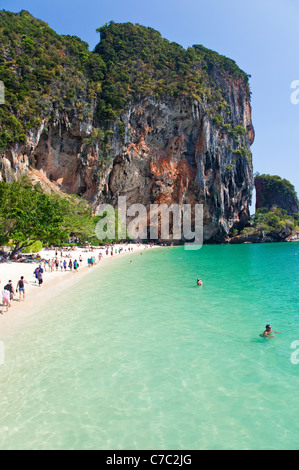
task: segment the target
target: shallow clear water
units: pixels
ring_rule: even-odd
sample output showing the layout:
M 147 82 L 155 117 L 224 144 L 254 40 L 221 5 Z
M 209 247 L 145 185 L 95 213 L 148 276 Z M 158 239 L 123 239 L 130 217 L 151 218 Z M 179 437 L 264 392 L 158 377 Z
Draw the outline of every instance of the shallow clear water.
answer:
M 0 449 L 289 449 L 298 449 L 299 409 L 298 405 L 299 365 L 291 362 L 291 342 L 299 340 L 298 277 L 299 244 L 282 244 L 229 246 L 206 246 L 198 251 L 186 251 L 182 248 L 162 248 L 117 259 L 79 279 L 73 289 L 53 292 L 53 298 L 21 325 L 0 338 L 5 343 L 5 363 L 0 368 L 1 391 L 0 400 Z M 284 334 L 268 340 L 259 337 L 267 322 Z M 203 280 L 203 287 L 195 286 L 197 276 Z

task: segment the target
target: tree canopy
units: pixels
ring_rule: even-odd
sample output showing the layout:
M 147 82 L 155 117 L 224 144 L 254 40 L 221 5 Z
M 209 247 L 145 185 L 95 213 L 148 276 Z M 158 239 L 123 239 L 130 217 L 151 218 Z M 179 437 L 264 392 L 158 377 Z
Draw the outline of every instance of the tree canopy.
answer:
M 58 245 L 67 241 L 70 236 L 76 237 L 81 241 L 86 241 L 90 240 L 94 237 L 95 225 L 97 221 L 92 215 L 92 211 L 86 202 L 76 196 L 70 197 L 62 197 L 56 194 L 44 194 L 39 185 L 34 186 L 26 178 L 21 180 L 10 183 L 0 182 L 0 245 L 5 245 L 9 243 L 13 246 L 13 252 L 20 251 L 38 241 L 40 241 L 45 244 L 53 244 Z
M 61 227 L 63 220 L 63 214 L 61 210 L 59 202 L 42 192 L 37 188 L 33 188 L 30 183 L 24 183 L 19 181 L 8 184 L 1 181 L 0 185 L 0 244 L 3 245 L 9 242 L 13 243 L 15 251 L 21 250 L 39 239 L 47 243 L 59 239 L 63 236 L 63 231 Z

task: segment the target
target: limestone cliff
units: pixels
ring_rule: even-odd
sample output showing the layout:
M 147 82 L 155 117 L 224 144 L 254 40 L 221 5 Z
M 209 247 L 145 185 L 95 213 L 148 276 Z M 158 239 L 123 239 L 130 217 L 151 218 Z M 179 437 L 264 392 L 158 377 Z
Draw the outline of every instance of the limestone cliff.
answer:
M 289 215 L 295 214 L 299 212 L 299 208 L 298 199 L 293 185 L 288 181 L 278 176 L 264 175 L 255 176 L 254 184 L 255 182 L 256 196 L 256 210 L 265 208 L 269 211 L 274 207 L 277 207 L 281 209 L 286 210 Z
M 148 98 L 134 104 L 123 117 L 126 129 L 125 142 L 121 145 L 115 136 L 113 140 L 115 149 L 114 162 L 107 181 L 106 192 L 99 195 L 100 200 L 116 204 L 118 195 L 126 195 L 129 203 L 139 202 L 147 206 L 152 203 L 160 204 L 165 203 L 191 204 L 202 203 L 204 207 L 204 241 L 217 242 L 224 241 L 231 229 L 242 227 L 248 220 L 248 205 L 250 201 L 253 181 L 251 165 L 247 157 L 232 150 L 233 139 L 216 127 L 204 108 L 196 101 L 173 99 L 158 101 Z M 231 85 L 230 95 L 237 93 L 241 103 L 232 108 L 237 123 L 251 127 L 250 110 L 246 94 L 242 94 L 237 83 Z M 248 150 L 251 142 L 250 137 L 246 137 L 245 144 Z
M 117 196 L 127 196 L 128 204 L 139 202 L 147 207 L 152 203 L 204 204 L 204 242 L 224 242 L 232 230 L 244 227 L 248 220 L 253 184 L 252 163 L 250 149 L 254 136 L 251 118 L 250 95 L 247 76 L 231 61 L 200 46 L 194 46 L 186 51 L 178 45 L 168 42 L 152 29 L 129 24 L 121 25 L 112 23 L 101 29 L 101 41 L 92 54 L 76 39 L 75 53 L 73 41 L 64 38 L 53 63 L 64 59 L 56 74 L 61 74 L 58 82 L 51 78 L 43 79 L 34 95 L 41 93 L 38 121 L 28 123 L 12 103 L 6 106 L 7 115 L 1 118 L 9 131 L 12 122 L 16 129 L 12 137 L 4 139 L 0 160 L 2 178 L 8 181 L 22 174 L 33 175 L 46 185 L 53 185 L 64 192 L 78 194 L 89 201 L 95 208 L 103 202 L 117 204 Z M 64 74 L 76 79 L 75 90 L 63 90 Z M 34 18 L 23 12 L 21 18 L 39 31 L 39 25 Z M 7 63 L 11 58 L 11 46 L 6 45 Z M 73 54 L 75 58 L 72 63 L 64 61 Z M 38 73 L 28 65 L 28 73 Z M 128 44 L 135 49 L 130 52 Z M 11 120 L 11 114 L 17 122 Z

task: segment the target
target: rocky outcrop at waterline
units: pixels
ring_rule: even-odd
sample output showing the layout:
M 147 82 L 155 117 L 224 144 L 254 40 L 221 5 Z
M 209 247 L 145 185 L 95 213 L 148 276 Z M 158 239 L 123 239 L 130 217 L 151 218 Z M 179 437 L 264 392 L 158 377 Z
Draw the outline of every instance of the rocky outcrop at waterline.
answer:
M 255 177 L 256 199 L 256 211 L 249 224 L 237 235 L 230 239 L 230 243 L 262 243 L 292 241 L 297 241 L 299 238 L 299 224 L 298 201 L 294 186 L 289 181 L 278 176 L 264 175 L 259 175 Z
M 290 215 L 299 213 L 299 205 L 297 195 L 294 186 L 287 180 L 275 175 L 257 175 L 254 181 L 256 192 L 256 210 L 265 208 L 269 211 L 275 207 L 285 210 Z
M 119 25 L 112 22 L 100 29 L 101 41 L 92 53 L 79 38 L 61 37 L 26 12 L 17 15 L 1 11 L 2 32 L 21 23 L 26 35 L 18 40 L 2 42 L 2 47 L 7 69 L 2 79 L 14 78 L 23 93 L 28 95 L 23 105 L 15 107 L 11 88 L 6 95 L 12 99 L 2 110 L 2 119 L 5 129 L 0 140 L 2 150 L 0 159 L 2 179 L 9 181 L 21 175 L 34 172 L 44 186 L 56 186 L 60 191 L 81 196 L 90 202 L 95 209 L 104 202 L 117 206 L 118 196 L 126 196 L 128 204 L 139 203 L 149 208 L 151 204 L 204 204 L 204 241 L 212 243 L 224 242 L 234 230 L 241 230 L 248 223 L 253 184 L 251 146 L 255 137 L 251 119 L 250 94 L 247 75 L 238 68 L 234 62 L 201 46 L 194 46 L 187 50 L 162 38 L 160 34 L 152 29 L 130 24 Z M 27 117 L 26 103 L 31 103 L 35 96 L 34 119 Z M 26 79 L 33 85 L 33 75 L 38 81 L 33 90 L 28 90 Z M 52 39 L 52 49 L 45 49 L 44 45 Z M 17 54 L 18 59 L 12 67 L 12 58 Z M 21 81 L 19 73 L 22 68 L 24 76 Z

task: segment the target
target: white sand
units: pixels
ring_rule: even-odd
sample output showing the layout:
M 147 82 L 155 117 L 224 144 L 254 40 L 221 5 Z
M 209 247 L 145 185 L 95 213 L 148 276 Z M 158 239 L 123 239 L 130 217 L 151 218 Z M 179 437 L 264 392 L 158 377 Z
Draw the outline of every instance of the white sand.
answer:
M 71 251 L 62 251 L 63 258 L 59 250 L 57 258 L 59 262 L 66 260 L 68 264 L 70 259 L 79 261 L 80 254 L 83 260 L 77 272 L 70 271 L 68 267 L 66 272 L 62 272 L 59 266 L 58 272 L 54 266 L 54 271 L 50 272 L 47 266 L 43 274 L 43 285 L 39 287 L 34 275 L 34 270 L 39 266 L 39 262 L 29 263 L 23 263 L 9 262 L 0 264 L 0 313 L 0 331 L 4 331 L 13 324 L 25 316 L 29 316 L 33 308 L 37 305 L 40 300 L 52 297 L 54 290 L 57 295 L 55 287 L 70 284 L 80 276 L 86 275 L 94 270 L 105 266 L 105 264 L 111 262 L 119 256 L 129 255 L 150 248 L 150 245 L 138 244 L 121 244 L 113 246 L 113 256 L 111 256 L 111 247 L 109 247 L 108 255 L 106 255 L 106 249 L 94 248 L 93 251 L 76 248 Z M 19 280 L 21 276 L 29 283 L 25 285 L 25 301 L 19 301 L 19 293 L 15 293 L 14 299 L 11 303 L 8 313 L 2 303 L 2 290 L 9 280 L 12 280 L 15 291 Z M 41 258 L 48 260 L 56 258 L 56 254 L 55 250 L 42 250 L 40 253 Z M 95 259 L 96 263 L 93 267 L 89 267 L 87 260 L 92 257 Z M 99 253 L 102 253 L 103 258 L 99 261 Z M 119 248 L 123 249 L 119 254 Z M 43 268 L 45 264 L 41 263 Z

